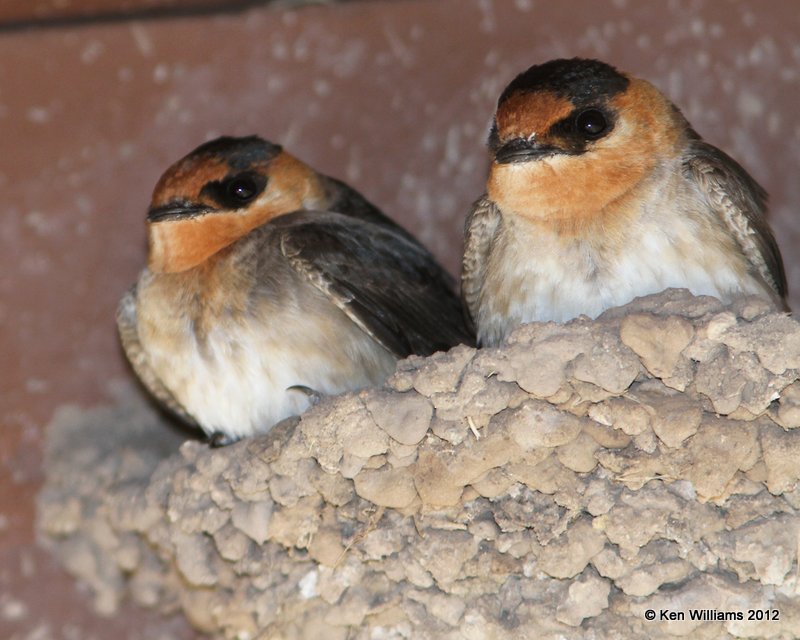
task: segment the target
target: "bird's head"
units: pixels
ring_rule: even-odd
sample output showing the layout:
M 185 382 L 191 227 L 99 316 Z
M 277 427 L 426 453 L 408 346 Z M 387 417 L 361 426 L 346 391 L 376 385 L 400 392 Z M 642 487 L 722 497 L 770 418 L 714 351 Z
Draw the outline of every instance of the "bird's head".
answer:
M 254 136 L 240 138 L 221 137 L 203 144 L 167 169 L 155 187 L 147 217 L 149 248 L 149 269 L 154 272 L 181 272 L 196 266 L 261 225 L 278 216 L 305 208 L 323 208 L 324 190 L 315 171 L 286 152 L 279 146 Z
M 555 60 L 532 67 L 517 76 L 505 89 L 499 99 L 489 139 L 492 162 L 487 193 L 503 210 L 532 219 L 557 219 L 574 217 L 578 207 L 588 215 L 625 194 L 651 171 L 660 158 L 675 155 L 688 127 L 677 109 L 650 83 L 631 77 L 600 61 L 576 58 Z

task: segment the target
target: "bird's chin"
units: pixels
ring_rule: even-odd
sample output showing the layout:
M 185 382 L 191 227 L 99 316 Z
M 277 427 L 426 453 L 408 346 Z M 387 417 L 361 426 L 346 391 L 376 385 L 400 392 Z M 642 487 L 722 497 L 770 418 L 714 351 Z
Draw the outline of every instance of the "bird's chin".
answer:
M 155 273 L 173 273 L 185 271 L 201 264 L 216 254 L 234 243 L 265 222 L 270 211 L 263 208 L 244 214 L 238 211 L 217 211 L 210 214 L 177 218 L 169 218 L 154 222 L 148 221 L 149 255 L 148 267 Z
M 167 229 L 172 223 L 166 221 L 158 222 L 148 221 L 148 242 L 149 246 L 148 261 L 148 269 L 154 273 L 175 273 L 187 270 L 192 266 L 186 258 L 187 251 L 175 236 L 171 229 Z
M 238 236 L 215 234 L 213 229 L 206 229 L 208 225 L 198 224 L 194 218 L 185 218 L 148 223 L 148 240 L 149 246 L 148 269 L 154 273 L 177 273 L 186 271 L 199 265 L 226 246 L 231 244 Z

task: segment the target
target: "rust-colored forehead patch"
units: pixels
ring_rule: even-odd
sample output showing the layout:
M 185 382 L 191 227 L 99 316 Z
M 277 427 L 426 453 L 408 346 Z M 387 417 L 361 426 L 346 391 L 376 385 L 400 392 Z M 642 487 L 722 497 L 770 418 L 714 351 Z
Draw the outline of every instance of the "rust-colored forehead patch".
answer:
M 542 135 L 555 123 L 564 118 L 572 112 L 574 107 L 571 101 L 552 92 L 547 91 L 527 92 L 523 91 L 515 94 L 504 100 L 497 110 L 496 117 L 497 132 L 501 140 L 505 140 L 517 137 L 528 137 L 533 134 Z
M 173 165 L 162 175 L 155 187 L 152 196 L 151 207 L 162 206 L 176 200 L 182 200 L 195 202 L 200 200 L 200 192 L 204 185 L 210 181 L 221 180 L 229 173 L 230 169 L 227 162 L 223 159 L 207 156 L 184 158 Z

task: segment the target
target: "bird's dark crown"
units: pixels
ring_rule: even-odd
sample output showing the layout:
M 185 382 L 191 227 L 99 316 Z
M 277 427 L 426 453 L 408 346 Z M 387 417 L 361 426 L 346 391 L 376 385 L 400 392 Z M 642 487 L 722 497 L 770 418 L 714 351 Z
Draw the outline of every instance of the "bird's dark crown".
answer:
M 591 59 L 571 58 L 573 59 L 558 59 L 534 66 L 519 74 L 505 89 L 498 100 L 498 107 L 504 103 L 509 97 L 519 92 L 546 91 L 567 99 L 577 106 L 587 101 L 607 100 L 628 88 L 629 79 L 607 63 Z
M 257 136 L 253 135 L 245 137 L 222 136 L 207 142 L 199 146 L 190 153 L 186 158 L 206 157 L 210 156 L 223 159 L 232 170 L 243 170 L 257 163 L 267 163 L 282 152 L 281 146 L 265 140 Z

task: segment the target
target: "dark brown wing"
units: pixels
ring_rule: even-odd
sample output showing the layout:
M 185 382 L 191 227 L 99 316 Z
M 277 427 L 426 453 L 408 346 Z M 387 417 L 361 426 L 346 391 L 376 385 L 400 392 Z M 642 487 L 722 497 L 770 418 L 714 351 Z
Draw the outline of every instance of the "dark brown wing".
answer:
M 501 219 L 501 215 L 495 204 L 485 195 L 474 203 L 465 223 L 465 236 L 461 280 L 461 294 L 466 308 L 473 322 L 477 322 L 480 295 L 485 279 L 487 265 L 492 244 Z
M 750 264 L 753 272 L 771 288 L 786 309 L 787 282 L 781 254 L 771 229 L 766 219 L 767 195 L 763 188 L 734 160 L 715 147 L 699 139 L 691 142 L 684 159 L 685 175 L 697 184 L 706 197 L 714 212 L 736 240 Z
M 116 319 L 122 347 L 135 373 L 150 393 L 168 409 L 190 425 L 198 426 L 195 420 L 174 397 L 152 370 L 140 343 L 137 329 L 136 310 L 136 286 L 134 286 L 122 297 L 117 310 Z
M 330 202 L 325 207 L 332 212 L 340 213 L 376 224 L 387 226 L 396 230 L 409 240 L 415 243 L 419 244 L 416 238 L 409 232 L 375 206 L 357 191 L 345 183 L 329 176 L 320 176 Z
M 464 343 L 474 345 L 474 337 L 465 325 L 460 302 L 450 285 L 450 277 L 426 250 L 392 227 L 375 224 L 330 212 L 310 212 L 300 211 L 272 221 L 279 235 L 281 250 L 293 268 L 321 290 L 363 330 L 399 358 L 413 354 L 426 355 Z

